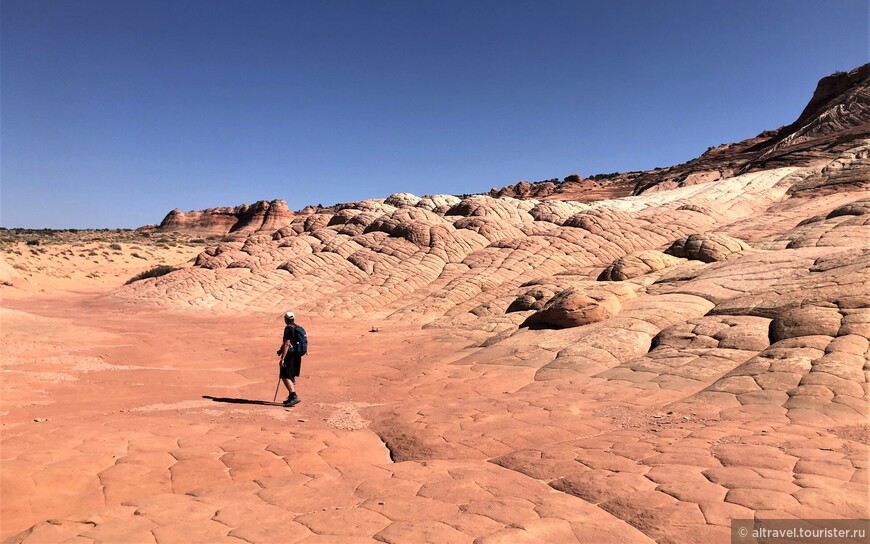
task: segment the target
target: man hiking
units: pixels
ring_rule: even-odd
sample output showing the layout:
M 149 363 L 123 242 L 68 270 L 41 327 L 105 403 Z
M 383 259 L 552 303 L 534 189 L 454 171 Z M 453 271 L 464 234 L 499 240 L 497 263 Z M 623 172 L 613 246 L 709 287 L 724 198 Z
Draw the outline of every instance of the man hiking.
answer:
M 307 338 L 305 330 L 295 323 L 295 314 L 287 311 L 284 316 L 285 326 L 283 334 L 283 342 L 281 347 L 278 351 L 279 359 L 279 376 L 289 393 L 287 399 L 282 403 L 286 406 L 291 407 L 301 402 L 295 390 L 295 379 L 300 375 L 301 367 L 301 359 L 307 352 Z

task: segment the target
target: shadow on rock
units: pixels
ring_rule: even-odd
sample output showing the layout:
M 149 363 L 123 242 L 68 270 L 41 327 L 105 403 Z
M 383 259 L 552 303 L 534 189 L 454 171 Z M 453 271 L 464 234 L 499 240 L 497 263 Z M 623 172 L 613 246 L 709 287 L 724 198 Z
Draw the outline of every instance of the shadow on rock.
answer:
M 202 398 L 209 399 L 215 402 L 225 403 L 258 405 L 271 406 L 283 406 L 283 404 L 279 402 L 264 401 L 238 398 L 216 397 L 204 395 Z

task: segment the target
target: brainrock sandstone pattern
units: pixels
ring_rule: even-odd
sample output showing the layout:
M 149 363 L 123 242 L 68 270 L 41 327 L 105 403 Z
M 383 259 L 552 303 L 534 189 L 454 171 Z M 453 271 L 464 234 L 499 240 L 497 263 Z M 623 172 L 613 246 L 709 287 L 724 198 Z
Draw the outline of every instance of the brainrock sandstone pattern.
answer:
M 806 173 L 798 168 L 783 168 L 666 192 L 588 204 L 570 201 L 539 201 L 472 196 L 449 207 L 430 209 L 405 196 L 387 201 L 366 201 L 299 216 L 270 236 L 262 233 L 236 242 L 223 243 L 199 255 L 196 268 L 137 283 L 116 291 L 116 296 L 155 304 L 233 310 L 274 310 L 293 300 L 298 307 L 338 316 L 382 315 L 407 318 L 417 315 L 424 320 L 470 311 L 482 303 L 510 305 L 522 284 L 544 277 L 586 275 L 632 253 L 668 246 L 676 238 L 712 231 L 762 212 L 785 194 L 793 180 Z
M 663 269 L 675 266 L 681 262 L 679 259 L 656 250 L 647 250 L 629 254 L 616 260 L 603 271 L 598 279 L 604 281 L 622 281 Z M 692 235 L 688 238 L 691 238 L 699 235 Z
M 732 256 L 751 249 L 749 245 L 739 239 L 716 233 L 707 233 L 703 234 L 694 234 L 682 239 L 677 240 L 667 249 L 666 253 L 679 257 L 707 262 L 726 260 Z

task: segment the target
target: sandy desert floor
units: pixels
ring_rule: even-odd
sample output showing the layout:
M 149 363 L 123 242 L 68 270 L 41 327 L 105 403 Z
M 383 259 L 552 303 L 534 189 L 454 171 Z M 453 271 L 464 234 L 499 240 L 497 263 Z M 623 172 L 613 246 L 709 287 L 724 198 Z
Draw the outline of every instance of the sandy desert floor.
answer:
M 390 327 L 373 334 L 369 323 L 302 320 L 312 333 L 312 348 L 298 387 L 304 402 L 293 409 L 256 403 L 274 400 L 277 367 L 274 353 L 283 325 L 275 316 L 209 317 L 137 310 L 106 301 L 98 295 L 69 295 L 5 302 L 2 310 L 4 357 L 2 392 L 2 529 L 4 538 L 36 525 L 24 542 L 62 541 L 78 534 L 107 541 L 190 541 L 192 533 L 211 541 L 230 532 L 250 541 L 285 542 L 295 536 L 319 533 L 293 521 L 303 513 L 349 535 L 365 536 L 384 518 L 375 512 L 354 511 L 366 497 L 352 498 L 360 477 L 343 476 L 346 471 L 354 471 L 382 487 L 391 470 L 390 454 L 377 435 L 368 429 L 367 409 L 400 402 L 407 391 L 389 386 L 394 377 L 437 365 L 418 348 L 442 345 L 447 353 L 461 347 L 418 330 Z M 261 499 L 270 490 L 279 494 L 290 493 L 297 512 L 292 513 Z M 142 504 L 162 512 L 153 525 L 144 526 L 140 515 L 131 516 Z M 220 507 L 202 519 L 198 516 L 206 505 L 196 494 L 207 491 Z M 113 537 L 103 528 L 91 533 L 82 515 L 110 522 Z M 237 508 L 232 520 L 213 516 L 219 509 L 227 515 Z M 278 402 L 287 396 L 282 386 Z
M 300 318 L 310 332 L 312 344 L 298 388 L 304 402 L 292 409 L 271 405 L 276 385 L 275 345 L 280 343 L 281 320 L 272 315 L 218 317 L 137 309 L 107 300 L 99 294 L 62 294 L 5 301 L 2 309 L 4 357 L 2 392 L 2 538 L 8 542 L 192 542 L 346 542 L 380 540 L 389 542 L 430 541 L 464 542 L 491 533 L 523 533 L 533 541 L 556 541 L 575 534 L 608 540 L 648 540 L 629 525 L 575 497 L 558 492 L 539 481 L 479 459 L 394 462 L 384 442 L 368 427 L 377 414 L 404 403 L 411 392 L 432 391 L 432 405 L 461 403 L 461 396 L 439 391 L 454 372 L 449 364 L 465 345 L 434 331 L 393 324 L 371 332 L 377 323 Z M 500 387 L 516 387 L 529 380 L 529 372 L 519 372 L 516 380 L 500 380 Z M 491 391 L 492 401 L 501 404 L 510 391 Z

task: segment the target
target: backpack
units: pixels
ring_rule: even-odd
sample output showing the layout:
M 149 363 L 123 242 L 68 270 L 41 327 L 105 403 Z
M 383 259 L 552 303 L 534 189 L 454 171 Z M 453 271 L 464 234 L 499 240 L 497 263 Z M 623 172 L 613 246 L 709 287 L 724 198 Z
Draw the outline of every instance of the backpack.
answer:
M 295 336 L 295 340 L 293 343 L 293 353 L 299 356 L 303 356 L 307 354 L 308 343 L 306 331 L 300 326 L 296 325 L 295 328 L 296 332 Z

